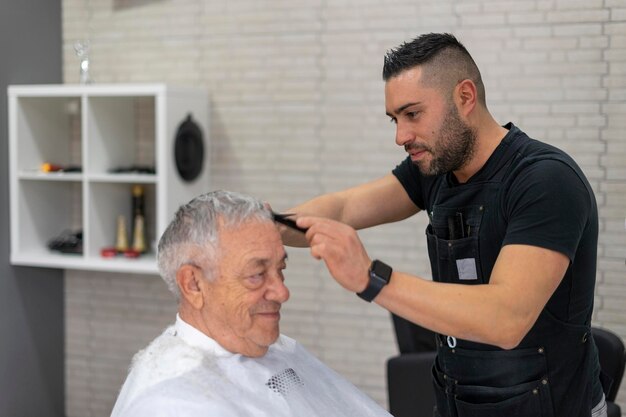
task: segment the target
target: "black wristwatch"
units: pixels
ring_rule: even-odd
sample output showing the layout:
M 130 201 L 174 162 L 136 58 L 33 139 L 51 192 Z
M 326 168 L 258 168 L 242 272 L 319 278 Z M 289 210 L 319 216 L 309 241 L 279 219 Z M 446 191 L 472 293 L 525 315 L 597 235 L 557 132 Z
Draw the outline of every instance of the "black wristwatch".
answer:
M 366 301 L 370 302 L 379 294 L 383 287 L 389 283 L 392 273 L 392 268 L 388 265 L 378 260 L 374 260 L 371 265 L 369 271 L 369 282 L 367 287 L 361 292 L 356 294 L 361 298 Z

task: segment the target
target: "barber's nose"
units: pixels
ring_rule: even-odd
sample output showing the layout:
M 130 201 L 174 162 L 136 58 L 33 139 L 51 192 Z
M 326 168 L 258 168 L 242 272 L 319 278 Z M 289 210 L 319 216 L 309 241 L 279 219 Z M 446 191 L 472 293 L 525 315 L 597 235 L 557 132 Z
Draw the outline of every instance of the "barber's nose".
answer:
M 267 300 L 276 301 L 282 303 L 286 302 L 289 299 L 290 295 L 289 289 L 286 286 L 282 277 L 277 275 L 272 277 L 272 281 L 268 289 L 266 296 Z
M 396 127 L 396 133 L 395 140 L 396 144 L 403 147 L 414 140 L 415 136 L 410 130 L 404 127 L 399 121 Z

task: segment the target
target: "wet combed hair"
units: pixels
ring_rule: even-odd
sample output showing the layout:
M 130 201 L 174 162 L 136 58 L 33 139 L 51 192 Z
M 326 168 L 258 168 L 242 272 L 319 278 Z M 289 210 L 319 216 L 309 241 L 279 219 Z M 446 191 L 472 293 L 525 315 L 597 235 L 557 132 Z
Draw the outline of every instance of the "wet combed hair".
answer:
M 421 35 L 409 42 L 405 42 L 398 47 L 387 52 L 384 58 L 383 73 L 383 80 L 387 81 L 405 71 L 418 66 L 423 68 L 421 81 L 424 86 L 438 88 L 443 94 L 451 94 L 455 86 L 461 81 L 467 79 L 473 81 L 477 89 L 478 101 L 486 107 L 485 89 L 480 72 L 475 62 L 467 50 L 452 34 L 444 33 L 430 33 Z
M 220 228 L 226 228 L 235 227 L 250 220 L 263 221 L 272 221 L 271 213 L 261 201 L 249 196 L 233 192 L 219 190 L 200 195 L 178 209 L 159 241 L 157 257 L 159 272 L 169 288 L 178 298 L 180 294 L 176 281 L 176 274 L 179 268 L 186 264 L 192 264 L 202 268 L 208 279 L 213 279 L 218 260 L 219 236 Z

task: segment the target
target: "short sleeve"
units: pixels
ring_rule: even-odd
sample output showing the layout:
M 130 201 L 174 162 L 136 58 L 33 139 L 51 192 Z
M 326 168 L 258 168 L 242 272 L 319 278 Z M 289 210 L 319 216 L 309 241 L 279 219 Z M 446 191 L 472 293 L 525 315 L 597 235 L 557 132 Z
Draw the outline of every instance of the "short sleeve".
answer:
M 509 188 L 505 202 L 505 214 L 509 222 L 503 244 L 526 244 L 545 248 L 563 253 L 573 262 L 577 248 L 589 219 L 594 204 L 593 195 L 575 170 L 564 162 L 554 159 L 545 159 L 533 163 L 527 166 L 516 175 Z
M 417 207 L 424 211 L 425 205 L 422 190 L 422 186 L 420 182 L 420 176 L 419 169 L 411 162 L 410 157 L 408 157 L 404 160 L 392 170 L 392 174 L 397 178 L 407 193 L 409 197 Z

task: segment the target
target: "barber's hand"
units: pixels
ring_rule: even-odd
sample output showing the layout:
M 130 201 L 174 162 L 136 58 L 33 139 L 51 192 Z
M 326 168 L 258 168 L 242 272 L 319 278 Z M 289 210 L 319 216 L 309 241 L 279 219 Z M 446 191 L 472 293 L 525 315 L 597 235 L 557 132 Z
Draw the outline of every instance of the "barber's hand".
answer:
M 348 290 L 357 293 L 362 291 L 368 286 L 368 272 L 371 261 L 355 230 L 346 224 L 324 218 L 304 216 L 297 219 L 298 226 L 308 229 L 306 236 L 313 257 L 324 261 L 330 273 L 338 283 Z

